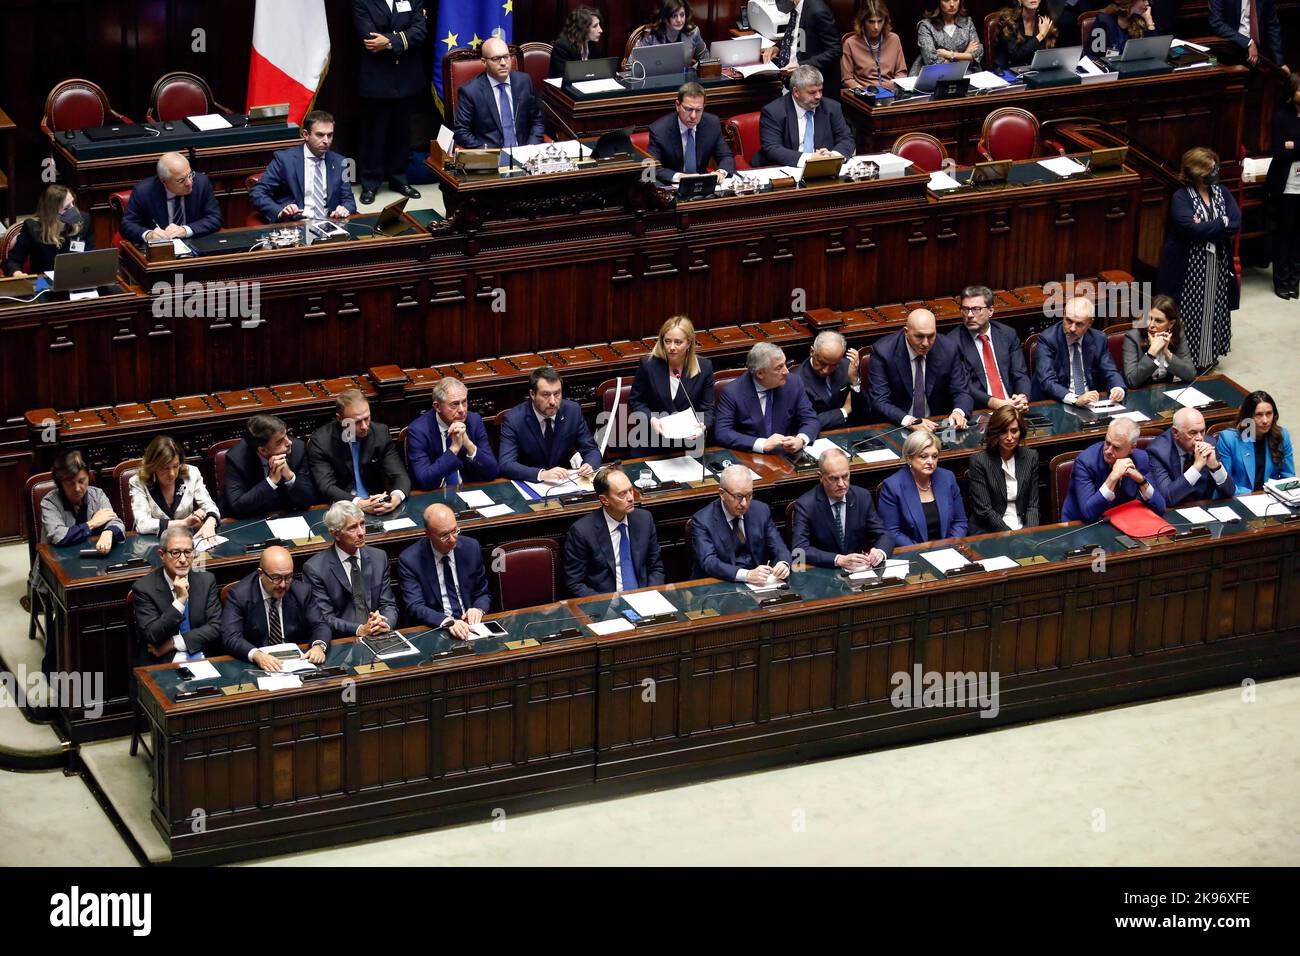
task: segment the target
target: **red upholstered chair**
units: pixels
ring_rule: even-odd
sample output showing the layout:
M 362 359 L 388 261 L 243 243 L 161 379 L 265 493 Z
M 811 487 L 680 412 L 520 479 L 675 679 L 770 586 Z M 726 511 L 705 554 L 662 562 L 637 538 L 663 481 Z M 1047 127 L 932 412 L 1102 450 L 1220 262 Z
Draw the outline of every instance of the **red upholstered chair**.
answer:
M 114 226 L 114 232 L 112 244 L 115 248 L 121 245 L 120 226 L 132 194 L 131 189 L 114 192 L 109 195 L 109 206 L 112 214 Z
M 1023 160 L 1040 155 L 1039 122 L 1030 112 L 1017 107 L 1003 107 L 992 112 L 985 118 L 978 147 L 979 155 L 986 160 Z
M 186 117 L 211 113 L 231 113 L 231 109 L 215 101 L 209 83 L 195 74 L 187 72 L 171 72 L 161 77 L 155 84 L 150 96 L 150 105 L 146 114 L 146 122 L 182 120 Z
M 1039 333 L 1032 333 L 1025 341 L 1023 346 L 1026 356 L 1027 370 L 1031 380 L 1034 374 L 1036 357 L 1036 349 Z
M 1056 456 L 1051 460 L 1049 468 L 1052 521 L 1060 521 L 1061 510 L 1065 501 L 1068 497 L 1074 461 L 1081 452 L 1075 451 Z
M 1159 437 L 1159 433 L 1152 434 L 1140 434 L 1135 444 L 1135 448 L 1145 450 L 1149 444 Z
M 462 46 L 446 54 L 443 60 L 443 87 L 446 115 L 454 119 L 458 89 L 485 71 L 479 50 Z M 519 70 L 523 57 L 519 47 L 512 44 L 509 48 L 512 56 L 510 70 Z
M 57 132 L 106 125 L 113 122 L 132 123 L 131 119 L 113 110 L 103 89 L 92 81 L 74 78 L 62 81 L 53 88 L 47 97 L 41 122 L 41 129 L 51 140 Z
M 724 130 L 728 130 L 729 142 L 732 142 L 738 170 L 753 168 L 754 158 L 761 146 L 760 135 L 760 113 L 756 111 L 733 116 L 724 123 Z M 730 132 L 734 126 L 734 133 Z
M 606 417 L 607 427 L 613 428 L 613 434 L 606 446 L 605 460 L 619 459 L 627 448 L 619 442 L 619 438 L 628 435 L 628 416 L 630 409 L 630 397 L 632 386 L 632 376 L 624 376 L 616 394 L 615 387 L 619 379 L 608 379 L 597 385 L 596 394 L 598 413 L 603 412 Z M 617 401 L 617 411 L 611 416 L 613 410 Z
M 258 226 L 267 224 L 264 217 L 254 208 L 250 204 L 249 211 L 245 218 L 245 226 Z M 263 173 L 256 173 L 246 177 L 245 186 L 247 192 L 251 192 L 252 188 L 260 181 Z
M 542 538 L 517 540 L 502 544 L 490 563 L 495 604 L 503 611 L 549 604 L 557 600 L 558 586 L 559 548 L 554 540 Z
M 741 170 L 752 168 L 747 157 L 743 155 L 743 148 L 739 128 L 732 120 L 724 120 L 723 125 L 723 134 L 728 146 L 732 151 L 736 169 Z
M 897 138 L 891 148 L 891 152 L 908 160 L 927 173 L 939 172 L 948 158 L 946 150 L 942 143 L 932 135 L 921 132 L 908 132 Z
M 998 31 L 998 23 L 1003 10 L 996 10 L 986 15 L 983 24 L 984 68 L 989 70 L 993 69 L 993 54 L 996 46 Z
M 222 586 L 219 591 L 219 599 L 223 607 L 227 603 L 229 592 L 241 582 L 235 581 Z
M 747 368 L 740 368 L 738 369 L 730 369 L 715 371 L 714 376 L 714 388 L 715 406 L 724 387 L 733 380 L 747 373 Z
M 649 129 L 635 130 L 630 136 L 631 141 L 635 147 L 643 152 L 648 152 L 649 138 Z
M 1234 425 L 1232 421 L 1218 423 L 1208 427 L 1206 439 L 1207 441 L 1218 435 L 1218 433 Z
M 132 459 L 120 463 L 113 469 L 111 483 L 106 492 L 111 496 L 114 492 L 118 498 L 113 503 L 119 514 L 123 519 L 127 533 L 134 530 L 134 517 L 130 502 L 129 486 L 131 479 L 139 473 L 142 463 L 142 459 Z
M 206 454 L 213 480 L 213 496 L 218 503 L 224 501 L 224 487 L 226 471 L 226 461 L 229 450 L 239 444 L 242 439 L 228 439 L 214 443 L 208 447 Z
M 552 46 L 548 43 L 536 41 L 525 42 L 520 47 L 524 72 L 528 74 L 532 81 L 535 93 L 540 94 L 545 80 L 548 75 Z
M 630 56 L 638 40 L 649 31 L 653 29 L 654 24 L 641 24 L 632 31 L 628 38 L 620 65 L 620 69 L 625 71 L 629 69 Z
M 1105 334 L 1107 335 L 1107 343 L 1111 358 L 1117 369 L 1123 374 L 1123 357 L 1124 341 L 1125 335 L 1124 331 L 1113 331 L 1107 330 Z
M 1106 44 L 1104 38 L 1101 42 L 1101 50 L 1095 50 L 1092 46 L 1090 40 L 1100 10 L 1089 10 L 1080 13 L 1077 19 L 1077 24 L 1081 44 L 1083 45 L 1085 55 L 1092 54 L 1099 56 L 1105 53 Z
M 37 546 L 44 540 L 41 503 L 46 494 L 55 489 L 56 485 L 50 471 L 30 475 L 26 483 L 26 492 L 29 505 L 25 517 L 27 542 L 29 553 L 29 564 L 34 565 L 37 557 Z M 26 594 L 30 608 L 29 639 L 36 639 L 38 629 L 44 640 L 49 633 L 49 621 L 52 605 L 43 586 L 33 587 L 29 576 Z M 41 614 L 45 614 L 45 625 L 40 622 Z
M 0 240 L 0 262 L 6 261 L 23 227 L 22 222 L 17 222 L 9 226 L 5 232 L 2 240 Z M 27 272 L 29 263 L 25 260 L 21 267 L 21 271 Z

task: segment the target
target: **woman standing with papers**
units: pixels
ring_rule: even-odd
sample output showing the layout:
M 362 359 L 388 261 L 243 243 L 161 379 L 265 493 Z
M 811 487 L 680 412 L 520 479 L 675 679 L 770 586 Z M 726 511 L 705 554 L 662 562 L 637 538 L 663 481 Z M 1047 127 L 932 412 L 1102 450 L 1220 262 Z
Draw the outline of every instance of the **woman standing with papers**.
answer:
M 708 359 L 697 355 L 695 330 L 689 317 L 680 315 L 669 318 L 662 326 L 652 353 L 641 359 L 632 387 L 629 404 L 635 416 L 629 429 L 629 437 L 645 436 L 645 443 L 635 442 L 632 447 L 641 450 L 684 447 L 683 441 L 664 438 L 660 417 L 691 410 L 699 422 L 692 440 L 697 441 L 703 437 L 712 423 L 714 403 L 714 384 L 712 364 Z

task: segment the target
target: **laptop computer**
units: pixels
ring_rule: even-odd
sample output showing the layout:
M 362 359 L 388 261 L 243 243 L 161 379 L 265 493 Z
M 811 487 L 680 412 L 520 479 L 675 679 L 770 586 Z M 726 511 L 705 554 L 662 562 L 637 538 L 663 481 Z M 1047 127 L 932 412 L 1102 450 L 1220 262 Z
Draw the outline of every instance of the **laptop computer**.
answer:
M 586 60 L 575 60 L 566 62 L 564 72 L 564 83 L 569 84 L 585 81 L 611 78 L 615 76 L 618 64 L 618 58 L 598 58 Z
M 1174 71 L 1173 67 L 1168 61 L 1168 56 L 1173 37 L 1169 35 L 1161 35 L 1130 39 L 1126 43 L 1116 67 L 1122 78 L 1162 74 Z
M 54 266 L 53 291 L 65 292 L 94 289 L 104 286 L 116 285 L 118 266 L 118 251 L 115 247 L 78 253 L 67 253 L 56 255 Z
M 757 35 L 730 40 L 720 40 L 713 43 L 710 49 L 711 56 L 719 61 L 722 67 L 733 67 L 755 65 L 760 61 L 762 38 Z
M 970 61 L 956 61 L 958 62 L 933 64 L 926 66 L 921 70 L 914 88 L 916 93 L 933 93 L 939 83 L 955 81 L 964 78 L 970 65 Z
M 678 43 L 658 44 L 651 46 L 633 48 L 629 61 L 632 78 L 637 79 L 654 76 L 668 76 L 685 73 L 689 63 L 692 49 L 691 44 L 683 41 Z
M 1029 70 L 1022 74 L 1028 88 L 1037 88 L 1066 85 L 1073 85 L 1081 83 L 1081 78 L 1077 71 L 1078 64 L 1083 52 L 1082 46 L 1075 46 L 1052 49 L 1040 49 L 1034 53 Z
M 83 134 L 92 141 L 97 142 L 130 139 L 156 135 L 154 131 L 142 125 L 126 124 L 118 124 L 93 127 L 88 127 L 82 130 Z

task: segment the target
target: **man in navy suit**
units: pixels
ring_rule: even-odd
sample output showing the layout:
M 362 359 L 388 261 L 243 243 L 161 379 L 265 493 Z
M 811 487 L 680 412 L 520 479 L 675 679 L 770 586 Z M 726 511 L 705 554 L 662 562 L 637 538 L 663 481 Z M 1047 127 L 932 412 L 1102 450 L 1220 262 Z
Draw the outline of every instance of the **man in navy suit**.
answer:
M 850 458 L 840 449 L 826 449 L 819 458 L 819 484 L 796 500 L 792 525 L 792 546 L 796 553 L 802 552 L 807 563 L 812 566 L 841 568 L 853 572 L 875 567 L 887 559 L 896 543 L 875 512 L 871 492 L 850 483 Z
M 1219 460 L 1215 444 L 1205 440 L 1206 426 L 1202 413 L 1194 408 L 1182 407 L 1174 415 L 1171 428 L 1148 444 L 1145 450 L 1150 460 L 1149 476 L 1170 507 L 1186 501 L 1233 497 L 1236 492 L 1235 480 Z
M 1009 326 L 992 320 L 994 312 L 994 293 L 985 286 L 969 286 L 964 289 L 960 300 L 963 325 L 950 331 L 947 336 L 957 347 L 957 352 L 967 374 L 969 391 L 974 407 L 996 409 L 1008 403 L 1022 410 L 1027 408 L 1031 387 L 1022 345 L 1017 335 Z
M 732 464 L 719 475 L 719 498 L 694 514 L 692 521 L 693 577 L 711 577 L 743 583 L 766 584 L 772 578 L 783 581 L 790 577 L 792 556 L 773 523 L 769 506 L 754 499 L 752 477 L 747 466 Z
M 510 70 L 511 55 L 507 43 L 493 36 L 481 44 L 481 52 L 485 71 L 458 90 L 455 117 L 455 142 L 463 148 L 501 148 L 541 143 L 545 134 L 539 101 L 534 95 L 531 79 L 527 74 Z
M 855 154 L 853 133 L 844 119 L 841 106 L 833 100 L 824 98 L 822 74 L 812 66 L 800 66 L 792 74 L 791 92 L 764 106 L 760 118 L 760 149 L 753 161 L 755 166 L 775 165 L 798 167 L 803 156 L 825 157 L 836 151 L 847 160 Z
M 337 394 L 335 420 L 322 425 L 313 433 L 308 455 L 313 482 L 320 496 L 327 502 L 354 501 L 366 514 L 386 514 L 396 509 L 411 491 L 410 480 L 395 442 L 387 427 L 372 421 L 369 404 L 364 394 L 358 389 L 349 389 Z
M 318 610 L 334 636 L 367 636 L 386 632 L 396 627 L 398 620 L 397 605 L 390 581 L 387 555 L 382 550 L 365 546 L 365 513 L 351 501 L 337 501 L 325 512 L 324 523 L 334 541 L 334 546 L 313 556 L 305 563 L 303 571 Z
M 938 430 L 943 425 L 927 416 L 947 413 L 955 428 L 965 428 L 973 406 L 966 371 L 957 354 L 957 347 L 949 338 L 937 336 L 935 315 L 926 309 L 917 309 L 908 315 L 904 329 L 883 338 L 875 344 L 869 371 L 870 398 L 875 411 L 891 423 L 916 429 Z
M 361 44 L 358 72 L 361 99 L 362 143 L 360 159 L 361 204 L 374 204 L 376 192 L 385 175 L 394 191 L 409 198 L 420 198 L 420 193 L 408 184 L 406 172 L 410 150 L 411 116 L 414 98 L 428 87 L 428 79 L 422 53 L 427 34 L 427 21 L 421 0 L 352 0 L 353 19 Z
M 285 422 L 276 416 L 260 415 L 249 419 L 246 434 L 241 442 L 226 452 L 222 513 L 228 517 L 243 518 L 260 517 L 273 512 L 305 510 L 316 502 L 316 492 L 307 462 L 306 445 L 299 439 L 290 439 Z
M 222 227 L 221 213 L 208 178 L 203 173 L 193 172 L 187 159 L 179 152 L 167 152 L 156 163 L 156 176 L 142 181 L 134 188 L 121 222 L 120 233 L 125 240 L 138 244 L 148 241 L 201 237 L 215 232 Z
M 565 577 L 570 595 L 579 598 L 640 588 L 663 586 L 665 579 L 654 519 L 646 512 L 636 508 L 635 490 L 626 474 L 618 466 L 607 466 L 598 471 L 592 481 L 603 508 L 578 519 L 570 528 L 565 541 Z
M 1274 0 L 1209 0 L 1208 11 L 1210 28 L 1217 35 L 1235 45 L 1246 62 L 1255 67 L 1261 54 L 1278 65 L 1289 74 L 1289 68 L 1285 65 L 1280 22 Z M 1256 18 L 1250 19 L 1252 11 Z
M 660 164 L 655 175 L 661 183 L 678 182 L 683 174 L 690 175 L 707 173 L 710 160 L 716 164 L 715 172 L 719 181 L 735 173 L 734 157 L 723 133 L 720 120 L 714 114 L 705 112 L 705 91 L 697 82 L 688 82 L 678 89 L 675 112 L 650 124 L 648 152 Z
M 1112 507 L 1134 500 L 1141 501 L 1158 515 L 1164 512 L 1166 504 L 1160 489 L 1147 477 L 1150 473 L 1150 459 L 1146 452 L 1135 447 L 1140 431 L 1139 426 L 1130 419 L 1115 419 L 1109 425 L 1105 439 L 1085 450 L 1074 460 L 1069 493 L 1062 509 L 1061 520 L 1094 522 Z
M 729 448 L 760 453 L 784 452 L 793 455 L 815 440 L 819 432 L 818 420 L 800 381 L 788 381 L 789 372 L 783 350 L 769 342 L 759 342 L 752 347 L 747 356 L 747 373 L 727 384 L 721 391 L 715 417 L 715 437 L 719 444 Z
M 578 403 L 562 398 L 562 382 L 558 372 L 549 366 L 533 370 L 530 376 L 529 398 L 508 411 L 502 421 L 499 459 L 501 476 L 518 481 L 562 481 L 569 477 L 569 463 L 573 454 L 579 455 L 582 461 L 577 470 L 577 477 L 589 478 L 600 465 L 601 457 Z
M 815 337 L 808 360 L 796 368 L 796 377 L 801 383 L 819 421 L 820 431 L 842 427 L 852 421 L 862 421 L 867 419 L 869 402 L 861 386 L 860 373 L 860 356 L 858 350 L 848 348 L 843 335 L 834 331 L 822 331 Z
M 357 212 L 347 168 L 348 161 L 340 154 L 331 150 L 335 127 L 334 117 L 326 111 L 317 110 L 307 113 L 301 125 L 302 145 L 277 151 L 259 181 L 249 192 L 249 202 L 267 222 L 303 218 L 323 219 L 328 218 L 342 219 Z
M 1106 389 L 1113 402 L 1122 402 L 1125 395 L 1124 380 L 1111 358 L 1106 335 L 1092 328 L 1095 311 L 1092 301 L 1083 295 L 1071 299 L 1066 303 L 1062 322 L 1043 331 L 1037 339 L 1033 384 L 1035 400 L 1053 399 L 1068 404 L 1087 406 L 1100 399 Z
M 489 589 L 480 545 L 474 538 L 460 535 L 454 512 L 444 504 L 431 504 L 423 514 L 426 540 L 416 542 L 404 549 L 399 558 L 398 576 L 407 618 L 411 622 L 434 628 L 446 628 L 455 639 L 466 640 L 470 635 L 470 628 L 479 622 L 490 607 Z
M 193 568 L 194 543 L 190 529 L 172 524 L 161 531 L 157 548 L 160 566 L 132 584 L 136 631 L 144 646 L 135 648 L 136 666 L 147 666 L 167 660 L 181 662 L 221 653 L 219 588 L 213 574 Z
M 464 482 L 491 481 L 498 477 L 500 469 L 489 442 L 485 426 L 479 413 L 468 411 L 467 387 L 459 380 L 447 375 L 436 382 L 432 391 L 433 407 L 418 418 L 408 427 L 406 439 L 407 462 L 415 486 L 422 489 L 453 487 Z
M 246 576 L 228 592 L 221 618 L 221 636 L 224 652 L 240 660 L 246 660 L 265 671 L 278 673 L 282 668 L 281 662 L 260 648 L 284 643 L 310 644 L 306 659 L 317 665 L 324 663 L 331 637 L 330 630 L 313 600 L 309 586 L 303 581 L 294 581 L 294 567 L 292 555 L 286 548 L 269 547 L 262 553 L 258 570 Z

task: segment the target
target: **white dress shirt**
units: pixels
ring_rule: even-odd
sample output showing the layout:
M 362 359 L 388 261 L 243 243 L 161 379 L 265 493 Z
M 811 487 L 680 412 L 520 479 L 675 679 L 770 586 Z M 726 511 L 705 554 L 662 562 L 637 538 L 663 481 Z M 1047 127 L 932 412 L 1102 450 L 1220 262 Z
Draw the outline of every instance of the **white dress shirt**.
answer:
M 760 405 L 760 412 L 764 417 L 766 413 L 766 404 L 769 399 L 769 389 L 763 387 L 755 380 L 754 384 Z M 766 438 L 771 436 L 764 436 L 755 441 L 751 451 L 761 454 L 765 453 L 763 448 Z M 799 433 L 797 437 L 801 438 L 806 446 L 811 443 L 811 439 L 803 433 Z M 776 425 L 775 420 L 773 425 Z
M 1019 530 L 1022 526 L 1016 506 L 1016 499 L 1018 492 L 1018 483 L 1015 472 L 1015 456 L 1009 459 L 1001 459 L 1001 466 L 1006 488 L 1007 506 L 1002 519 L 1010 530 Z
M 430 548 L 434 556 L 434 560 L 441 600 L 444 611 L 444 620 L 439 626 L 443 628 L 449 627 L 456 619 L 452 617 L 448 611 L 450 603 L 443 561 L 444 556 L 430 542 Z M 454 551 L 447 553 L 452 559 L 450 563 L 452 584 L 460 599 L 462 610 L 466 609 L 464 594 L 460 589 L 455 564 Z
M 1241 9 L 1239 23 L 1239 33 L 1249 39 L 1251 31 L 1250 28 L 1250 12 L 1251 0 L 1241 0 Z

